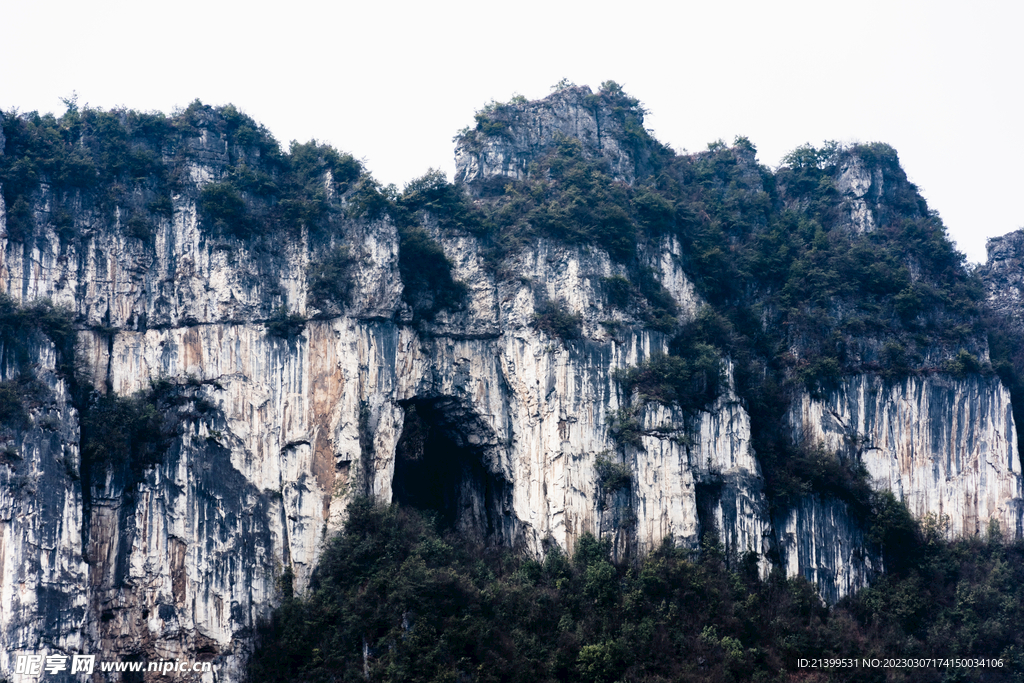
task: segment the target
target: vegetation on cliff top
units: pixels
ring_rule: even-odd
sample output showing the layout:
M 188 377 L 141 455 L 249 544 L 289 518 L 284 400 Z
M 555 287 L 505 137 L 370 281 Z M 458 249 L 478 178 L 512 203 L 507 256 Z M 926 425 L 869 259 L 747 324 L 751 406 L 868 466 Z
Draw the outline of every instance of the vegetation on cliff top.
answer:
M 172 195 L 183 194 L 196 202 L 202 230 L 211 237 L 244 240 L 252 248 L 274 251 L 273 244 L 298 238 L 304 227 L 312 237 L 332 244 L 323 260 L 315 264 L 311 273 L 313 302 L 324 314 L 337 314 L 349 300 L 351 259 L 339 256 L 345 249 L 340 222 L 347 216 L 392 216 L 399 225 L 401 240 L 400 264 L 407 297 L 417 316 L 430 319 L 441 309 L 461 307 L 466 289 L 451 278 L 449 263 L 439 247 L 417 222 L 419 210 L 429 210 L 438 191 L 446 191 L 431 174 L 411 184 L 400 198 L 393 188 L 382 188 L 366 174 L 360 161 L 314 140 L 306 143 L 292 142 L 284 152 L 269 131 L 231 105 L 214 108 L 197 101 L 171 116 L 125 110 L 80 109 L 72 100 L 63 116 L 0 112 L 4 144 L 0 168 L 8 238 L 15 242 L 29 243 L 47 225 L 66 242 L 87 237 L 97 220 L 119 229 L 126 236 L 152 244 L 158 224 L 172 220 Z M 212 168 L 217 177 L 197 186 L 190 169 L 197 164 Z M 328 277 L 346 280 L 328 283 Z
M 0 117 L 6 146 L 0 158 L 0 181 L 8 214 L 8 233 L 17 241 L 25 241 L 35 234 L 37 220 L 51 223 L 65 241 L 80 237 L 73 214 L 91 213 L 110 224 L 118 223 L 127 236 L 150 241 L 158 221 L 170 219 L 172 194 L 192 192 L 189 163 L 225 164 L 225 175 L 203 186 L 198 197 L 205 229 L 215 234 L 246 238 L 281 230 L 290 233 L 303 224 L 312 230 L 325 229 L 333 212 L 330 193 L 342 193 L 361 176 L 362 167 L 353 157 L 312 141 L 304 144 L 293 143 L 285 154 L 267 130 L 232 106 L 213 108 L 198 101 L 172 116 L 126 110 L 81 109 L 71 100 L 63 116 L 1 112 Z M 44 191 L 50 200 L 49 211 L 41 215 L 31 210 Z

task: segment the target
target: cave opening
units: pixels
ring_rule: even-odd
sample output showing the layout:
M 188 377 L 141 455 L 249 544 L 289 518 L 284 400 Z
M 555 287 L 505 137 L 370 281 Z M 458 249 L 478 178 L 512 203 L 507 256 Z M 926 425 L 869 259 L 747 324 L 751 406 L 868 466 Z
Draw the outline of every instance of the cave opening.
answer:
M 452 400 L 438 399 L 416 399 L 403 403 L 405 423 L 396 448 L 394 475 L 392 485 L 393 498 L 396 503 L 432 513 L 443 528 L 454 529 L 485 542 L 511 545 L 514 539 L 515 517 L 512 511 L 512 489 L 505 477 L 492 471 L 488 465 L 490 448 L 480 436 L 481 423 Z

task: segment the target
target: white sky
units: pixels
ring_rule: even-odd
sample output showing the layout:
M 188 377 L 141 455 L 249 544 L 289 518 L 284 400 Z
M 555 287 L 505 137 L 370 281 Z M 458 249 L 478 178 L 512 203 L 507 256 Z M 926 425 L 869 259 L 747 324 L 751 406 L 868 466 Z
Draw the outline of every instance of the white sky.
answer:
M 272 131 L 279 141 L 318 139 L 363 159 L 377 179 L 402 186 L 432 166 L 453 174 L 453 137 L 489 99 L 506 100 L 518 92 L 531 99 L 545 96 L 561 77 L 596 88 L 603 80 L 616 80 L 652 112 L 646 122 L 658 138 L 679 150 L 699 151 L 711 140 L 746 135 L 759 149 L 759 161 L 774 167 L 786 152 L 807 141 L 882 141 L 894 145 L 909 176 L 943 218 L 954 240 L 973 262 L 985 259 L 985 238 L 1024 227 L 1024 38 L 1024 3 L 1009 0 L 968 2 L 877 0 L 844 3 L 823 1 L 575 2 L 524 0 L 516 2 L 236 2 L 181 0 L 160 3 L 120 0 L 1 0 L 0 108 L 63 112 L 61 99 L 77 90 L 80 105 L 170 111 L 197 98 L 214 105 L 233 103 Z

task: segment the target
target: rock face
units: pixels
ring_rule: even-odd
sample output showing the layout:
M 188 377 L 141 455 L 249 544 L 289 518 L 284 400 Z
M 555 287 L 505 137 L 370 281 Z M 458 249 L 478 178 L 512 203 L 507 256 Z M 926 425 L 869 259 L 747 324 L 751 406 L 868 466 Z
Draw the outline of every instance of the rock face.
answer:
M 0 526 L 0 565 L 4 582 L 0 585 L 0 665 L 6 673 L 13 672 L 15 657 L 21 654 L 38 654 L 44 649 L 63 652 L 78 652 L 91 644 L 87 627 L 92 618 L 88 594 L 92 572 L 82 553 L 83 499 L 80 483 L 79 433 L 77 413 L 71 403 L 67 384 L 56 371 L 56 353 L 53 345 L 43 338 L 30 341 L 27 350 L 38 382 L 32 407 L 23 420 L 4 429 L 0 457 Z M 22 378 L 19 369 L 6 364 L 0 368 L 0 381 L 15 382 Z
M 146 659 L 200 659 L 216 665 L 202 680 L 239 681 L 257 629 L 280 598 L 279 580 L 290 568 L 298 591 L 305 589 L 326 538 L 340 529 L 349 500 L 360 494 L 432 507 L 466 532 L 542 555 L 551 542 L 569 550 L 585 531 L 610 538 L 620 559 L 648 551 L 668 538 L 695 549 L 709 532 L 719 537 L 729 557 L 755 551 L 765 572 L 777 556 L 788 573 L 807 576 L 830 601 L 864 585 L 879 568 L 842 503 L 811 495 L 772 519 L 759 462 L 751 446 L 751 420 L 728 372 L 723 392 L 708 409 L 692 412 L 624 395 L 615 373 L 669 349 L 665 334 L 647 330 L 610 303 L 601 283 L 627 270 L 601 249 L 543 240 L 503 261 L 504 278 L 487 266 L 487 248 L 471 233 L 443 229 L 427 214 L 421 226 L 439 243 L 468 292 L 467 306 L 412 325 L 402 294 L 398 231 L 390 219 L 346 218 L 333 239 L 302 234 L 271 248 L 204 232 L 197 209 L 201 188 L 227 175 L 227 143 L 212 123 L 194 142 L 185 184 L 148 244 L 84 212 L 74 218 L 86 238 L 70 244 L 53 228 L 45 186 L 33 210 L 41 232 L 32 241 L 11 240 L 0 213 L 0 288 L 18 303 L 48 298 L 77 316 L 79 372 L 101 390 L 124 397 L 163 388 L 172 432 L 158 461 L 81 473 L 79 420 L 52 344 L 43 338 L 33 347 L 34 371 L 48 392 L 24 424 L 4 435 L 10 450 L 0 463 L 0 567 L 0 666 L 11 672 L 14 654 L 39 652 L 129 654 Z M 905 499 L 916 514 L 949 514 L 952 534 L 977 533 L 992 518 L 1021 536 L 1021 470 L 1008 394 L 994 378 L 916 377 L 892 386 L 863 375 L 824 397 L 803 396 L 789 411 L 794 438 L 857 451 L 877 483 Z M 479 192 L 489 178 L 518 178 L 561 136 L 577 138 L 622 181 L 631 182 L 645 162 L 623 140 L 636 119 L 624 119 L 586 88 L 568 88 L 541 102 L 513 106 L 493 116 L 502 134 L 462 137 L 457 178 Z M 320 314 L 310 300 L 310 266 L 341 240 L 352 257 L 352 294 L 341 315 L 310 318 L 299 333 L 279 336 L 273 320 L 279 306 L 303 315 Z M 676 237 L 638 247 L 636 258 L 673 298 L 681 320 L 694 319 L 702 303 L 684 269 L 685 255 Z M 534 318 L 553 301 L 579 319 L 580 338 L 567 341 L 536 328 Z M 637 440 L 616 441 L 612 426 L 629 408 Z M 868 182 L 849 169 L 849 191 L 857 195 Z M 4 366 L 2 380 L 16 380 L 18 369 Z
M 802 576 L 818 588 L 819 593 L 826 602 L 833 604 L 846 595 L 866 586 L 882 568 L 880 559 L 866 551 L 865 533 L 846 503 L 814 494 L 802 497 L 796 504 L 774 519 L 774 528 L 782 567 L 788 576 Z
M 890 383 L 875 375 L 859 375 L 846 378 L 837 389 L 817 397 L 805 392 L 791 405 L 787 419 L 797 443 L 819 444 L 864 464 L 874 489 L 891 491 L 919 519 L 933 518 L 950 538 L 987 534 L 992 522 L 1013 539 L 1023 536 L 1024 495 L 1016 433 L 1009 393 L 996 377 L 969 376 L 961 378 L 945 375 L 917 376 Z M 800 574 L 817 585 L 824 598 L 833 601 L 865 585 L 881 568 L 880 559 L 864 552 L 864 535 L 845 504 L 815 495 L 806 497 L 776 520 L 780 557 L 789 574 Z
M 350 496 L 365 492 L 385 501 L 416 496 L 405 417 L 414 412 L 432 433 L 411 458 L 437 458 L 435 440 L 448 449 L 450 479 L 437 484 L 451 498 L 450 513 L 461 528 L 539 554 L 550 541 L 569 549 L 584 531 L 611 536 L 620 555 L 651 549 L 669 535 L 696 548 L 702 532 L 714 528 L 730 551 L 767 551 L 769 530 L 760 471 L 750 449 L 749 421 L 736 395 L 727 391 L 711 411 L 692 417 L 653 403 L 642 410 L 642 447 L 619 449 L 607 425 L 624 400 L 612 373 L 667 349 L 664 334 L 636 331 L 611 336 L 599 322 L 624 315 L 609 308 L 600 279 L 625 272 L 604 253 L 542 242 L 510 265 L 523 277 L 501 281 L 481 266 L 483 249 L 471 236 L 442 234 L 427 222 L 471 292 L 466 311 L 440 314 L 428 333 L 403 324 L 396 230 L 389 221 L 351 221 L 343 227 L 345 242 L 357 257 L 356 290 L 342 317 L 309 321 L 300 335 L 285 339 L 271 335 L 265 322 L 284 301 L 296 312 L 306 312 L 307 265 L 325 246 L 304 238 L 270 254 L 248 250 L 243 243 L 210 237 L 200 229 L 195 189 L 175 196 L 172 215 L 157 226 L 152 247 L 112 229 L 95 231 L 83 245 L 67 244 L 47 226 L 45 189 L 37 212 L 43 235 L 29 244 L 4 239 L 0 280 L 14 301 L 28 303 L 45 297 L 77 314 L 80 326 L 78 361 L 93 384 L 122 397 L 144 392 L 155 382 L 170 381 L 179 393 L 178 427 L 161 460 L 134 474 L 116 469 L 95 474 L 83 490 L 73 474 L 78 438 L 74 409 L 54 398 L 62 432 L 31 432 L 40 445 L 19 447 L 28 455 L 11 476 L 45 479 L 48 503 L 34 515 L 21 510 L 38 504 L 29 487 L 5 505 L 10 531 L 4 535 L 5 576 L 5 607 L 5 651 L 134 653 L 148 659 L 197 657 L 215 662 L 218 680 L 239 680 L 256 629 L 280 596 L 277 582 L 285 567 L 293 569 L 297 590 L 305 588 L 325 538 L 340 528 Z M 663 247 L 642 254 L 675 299 L 682 317 L 693 317 L 700 302 L 682 269 L 679 243 L 667 237 Z M 541 302 L 555 301 L 582 318 L 582 339 L 566 343 L 530 326 Z M 594 467 L 599 458 L 617 459 L 637 486 L 607 491 Z M 197 187 L 223 176 L 225 160 L 210 152 L 188 167 Z M 201 144 L 217 150 L 212 132 Z
M 991 519 L 1015 538 L 1022 536 L 1022 508 L 1021 467 L 1015 446 L 1017 438 L 1009 393 L 996 378 L 973 376 L 962 378 L 940 375 L 907 378 L 891 384 L 872 374 L 847 378 L 838 389 L 819 399 L 806 394 L 791 408 L 790 419 L 797 441 L 825 444 L 829 449 L 849 452 L 864 464 L 876 487 L 892 491 L 918 519 L 932 514 L 937 520 L 948 519 L 949 535 L 959 537 L 986 533 Z
M 1019 230 L 999 237 L 989 239 L 987 245 L 988 261 L 978 269 L 986 288 L 990 305 L 1011 328 L 1019 333 L 1024 327 L 1024 251 L 1024 230 Z
M 858 146 L 857 154 L 837 147 L 817 162 L 830 170 L 830 185 L 836 194 L 836 222 L 855 234 L 871 232 L 880 227 L 927 215 L 927 210 L 899 163 L 896 151 L 882 142 Z

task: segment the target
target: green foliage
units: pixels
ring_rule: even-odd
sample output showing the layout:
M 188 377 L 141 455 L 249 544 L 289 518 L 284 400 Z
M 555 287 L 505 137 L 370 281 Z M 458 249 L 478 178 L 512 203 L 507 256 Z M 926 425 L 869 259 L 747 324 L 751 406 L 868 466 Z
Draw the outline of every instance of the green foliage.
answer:
M 704 313 L 688 333 L 719 349 L 732 359 L 737 390 L 751 414 L 753 446 L 764 469 L 769 497 L 778 508 L 790 504 L 793 488 L 809 490 L 823 478 L 792 443 L 783 414 L 798 390 L 820 395 L 835 388 L 848 373 L 875 372 L 890 380 L 940 370 L 960 374 L 986 370 L 973 360 L 980 352 L 978 306 L 984 295 L 976 278 L 967 272 L 937 216 L 929 211 L 905 177 L 892 150 L 875 144 L 844 149 L 831 143 L 820 149 L 808 147 L 796 149 L 774 175 L 751 165 L 736 151 L 721 145 L 698 155 L 672 158 L 647 189 L 673 206 L 673 223 L 665 229 L 682 241 L 688 273 L 715 313 Z M 885 178 L 875 230 L 858 234 L 847 228 L 833 177 L 842 162 L 856 154 L 869 170 L 881 170 Z M 952 359 L 938 367 L 925 366 L 925 359 L 945 356 Z
M 658 353 L 653 354 L 639 365 L 616 373 L 616 378 L 621 384 L 626 396 L 638 391 L 642 400 L 656 400 L 667 404 L 692 405 L 700 406 L 716 395 L 720 377 L 720 365 L 713 348 L 702 344 L 697 350 L 698 355 L 690 360 L 685 358 Z
M 633 474 L 627 464 L 611 460 L 607 452 L 602 452 L 596 456 L 594 468 L 597 475 L 599 485 L 604 491 L 609 492 L 630 488 Z
M 0 424 L 9 427 L 18 427 L 24 424 L 28 418 L 23 406 L 19 383 L 15 381 L 0 382 Z
M 246 118 L 247 123 L 233 123 L 237 127 L 232 135 L 240 147 L 236 151 L 238 158 L 221 180 L 203 186 L 199 206 L 205 228 L 216 234 L 245 239 L 276 234 L 295 235 L 303 225 L 313 233 L 331 232 L 339 209 L 335 198 L 352 190 L 366 192 L 365 184 L 356 186 L 362 172 L 362 166 L 350 155 L 340 153 L 327 145 L 321 145 L 314 140 L 307 143 L 292 142 L 288 154 L 272 153 L 267 160 L 255 155 L 253 147 L 259 148 L 263 136 L 246 132 L 255 130 L 255 124 Z M 259 163 L 250 165 L 250 157 Z
M 634 292 L 633 286 L 628 279 L 618 275 L 602 278 L 602 284 L 610 305 L 621 310 L 627 310 L 632 300 Z
M 320 144 L 315 139 L 307 143 L 291 142 L 289 150 L 289 164 L 295 177 L 294 182 L 311 194 L 321 191 L 328 187 L 343 192 L 360 178 L 363 172 L 362 166 L 352 155 L 339 152 L 328 145 Z
M 984 327 L 987 333 L 991 365 L 993 369 L 1010 392 L 1014 423 L 1024 425 L 1024 341 L 1013 327 L 1013 323 L 1002 316 L 987 312 L 984 319 Z M 1017 431 L 1018 445 L 1018 452 L 1024 452 L 1024 428 Z
M 907 348 L 903 344 L 893 341 L 888 341 L 883 348 L 880 359 L 882 376 L 888 379 L 900 379 L 912 373 L 912 363 L 914 359 L 909 356 Z
M 157 409 L 155 393 L 142 392 L 125 398 L 112 393 L 100 395 L 95 398 L 81 417 L 82 441 L 82 459 L 94 467 L 115 467 L 129 464 L 141 467 L 160 462 L 164 441 L 167 437 L 164 427 L 164 419 Z
M 399 235 L 399 267 L 403 283 L 403 298 L 412 309 L 416 319 L 430 321 L 442 310 L 458 311 L 463 308 L 468 291 L 466 285 L 452 278 L 452 265 L 439 244 L 432 238 L 423 225 L 424 220 L 434 220 L 444 230 L 473 230 L 477 225 L 479 217 L 473 210 L 464 190 L 447 182 L 443 172 L 432 170 L 422 177 L 409 183 L 400 195 L 393 186 L 385 187 L 365 176 L 355 189 L 352 199 L 352 215 L 375 220 L 389 216 L 397 226 Z
M 248 211 L 247 204 L 234 182 L 226 181 L 224 182 L 212 182 L 202 187 L 200 195 L 199 208 L 205 219 L 212 223 L 207 227 L 219 234 L 231 235 L 244 239 L 252 236 L 254 222 Z
M 903 571 L 913 563 L 920 544 L 920 533 L 918 525 L 904 504 L 896 499 L 890 491 L 886 490 L 873 495 L 872 499 L 873 506 L 870 526 L 867 534 L 868 540 L 881 548 L 887 569 L 893 572 Z
M 305 225 L 314 232 L 327 230 L 335 207 L 332 201 L 334 195 L 346 193 L 361 176 L 362 165 L 349 154 L 343 154 L 327 145 L 321 145 L 313 140 L 303 144 L 292 141 L 285 163 L 285 171 L 279 181 L 282 191 L 277 207 L 281 222 L 286 226 Z
M 321 310 L 321 315 L 338 315 L 348 303 L 352 287 L 352 274 L 353 260 L 346 245 L 335 247 L 322 258 L 311 263 L 307 270 L 308 294 L 309 304 Z
M 356 185 L 351 200 L 350 216 L 355 217 L 362 217 L 368 220 L 377 220 L 394 211 L 397 194 L 397 189 L 392 185 L 385 187 L 367 175 L 362 177 Z
M 842 368 L 839 361 L 833 357 L 818 357 L 806 362 L 798 371 L 798 376 L 813 396 L 819 397 L 837 387 L 842 378 Z
M 485 135 L 492 136 L 503 136 L 510 134 L 510 127 L 509 123 L 505 121 L 492 119 L 485 112 L 479 112 L 475 115 L 476 125 L 475 130 Z
M 946 372 L 958 377 L 962 378 L 970 374 L 976 374 L 982 371 L 982 365 L 978 358 L 965 349 L 960 349 L 955 358 L 947 362 L 944 368 Z
M 726 379 L 720 352 L 711 342 L 721 341 L 704 332 L 702 327 L 713 313 L 707 308 L 698 317 L 697 321 L 683 329 L 672 341 L 670 354 L 656 352 L 637 366 L 615 370 L 613 377 L 621 384 L 625 404 L 607 418 L 610 435 L 621 446 L 642 447 L 643 430 L 640 423 L 640 414 L 645 403 L 654 401 L 677 406 L 688 412 L 706 410 L 718 397 Z
M 582 335 L 582 326 L 583 318 L 581 314 L 574 314 L 567 311 L 563 303 L 555 300 L 545 299 L 538 302 L 535 315 L 530 324 L 536 329 L 544 332 L 550 336 L 559 338 L 565 341 L 578 340 Z
M 440 310 L 460 310 L 464 305 L 468 290 L 467 285 L 452 278 L 452 265 L 439 244 L 421 226 L 408 224 L 399 226 L 400 246 L 399 266 L 404 287 L 403 296 L 410 305 L 417 317 L 431 321 Z
M 610 542 L 583 533 L 569 557 L 553 546 L 542 562 L 479 546 L 457 535 L 440 535 L 429 522 L 411 511 L 358 500 L 350 506 L 345 532 L 331 542 L 305 595 L 289 595 L 282 579 L 283 600 L 250 663 L 250 678 L 261 681 L 413 681 L 472 680 L 488 682 L 782 680 L 804 676 L 797 658 L 928 657 L 1004 657 L 1005 667 L 951 671 L 964 680 L 1012 680 L 1024 641 L 1024 546 L 965 540 L 950 545 L 936 537 L 910 536 L 903 547 L 910 559 L 865 590 L 831 609 L 822 605 L 809 584 L 774 573 L 762 581 L 750 559 L 727 563 L 713 545 L 698 558 L 668 542 L 637 565 L 616 566 L 609 559 Z M 834 669 L 828 680 L 862 681 L 863 670 Z M 943 670 L 920 669 L 914 680 L 940 680 Z
M 852 514 L 863 520 L 871 519 L 875 496 L 869 482 L 867 470 L 856 456 L 845 456 L 828 450 L 820 445 L 802 445 L 789 451 L 784 466 L 774 469 L 773 494 L 775 504 L 784 509 L 799 502 L 800 497 L 816 494 L 841 500 L 847 503 Z
M 480 229 L 481 216 L 474 208 L 464 188 L 448 182 L 443 171 L 432 169 L 423 176 L 408 184 L 392 209 L 401 223 L 407 223 L 414 220 L 417 215 L 424 213 L 437 222 L 439 227 L 445 230 L 464 231 L 476 231 Z
M 6 293 L 0 293 L 0 363 L 12 379 L 0 383 L 0 437 L 9 438 L 12 430 L 21 430 L 30 427 L 30 411 L 44 406 L 53 399 L 48 387 L 37 379 L 36 349 L 45 348 L 52 343 L 56 351 L 56 370 L 66 381 L 73 394 L 76 388 L 74 372 L 76 335 L 70 311 L 53 305 L 49 300 L 38 300 L 27 306 L 18 306 Z M 46 426 L 44 421 L 35 426 Z
M 8 212 L 8 234 L 16 241 L 25 242 L 48 222 L 65 241 L 82 237 L 71 216 L 91 209 L 113 224 L 119 208 L 125 235 L 151 243 L 157 226 L 172 215 L 171 193 L 193 191 L 187 168 L 194 151 L 193 139 L 205 133 L 225 139 L 229 165 L 224 176 L 204 187 L 198 200 L 202 226 L 211 233 L 244 239 L 296 231 L 303 224 L 312 231 L 330 230 L 337 196 L 348 192 L 363 170 L 355 158 L 313 141 L 303 144 L 293 143 L 285 155 L 267 130 L 230 105 L 216 109 L 197 101 L 171 118 L 155 113 L 70 107 L 60 119 L 51 115 L 0 113 L 6 145 L 0 160 L 0 182 Z M 49 204 L 52 210 L 40 216 L 33 215 L 32 205 Z
M 265 323 L 268 335 L 291 341 L 301 334 L 305 327 L 307 320 L 301 313 L 291 313 L 286 306 L 280 306 L 274 313 Z
M 39 404 L 49 393 L 46 387 L 35 379 L 31 374 L 20 375 L 17 379 L 0 382 L 0 429 L 23 429 L 29 425 L 29 418 L 28 409 Z
M 631 201 L 632 207 L 636 212 L 638 223 L 644 227 L 650 234 L 657 235 L 671 232 L 676 223 L 676 209 L 671 200 L 649 187 L 641 187 L 632 194 Z
M 660 282 L 659 276 L 652 268 L 639 268 L 637 274 L 638 289 L 646 300 L 647 305 L 642 312 L 641 317 L 649 328 L 663 333 L 670 334 L 676 329 L 678 321 L 676 316 L 678 312 L 676 303 L 670 292 Z
M 136 239 L 149 243 L 153 241 L 155 234 L 154 224 L 143 214 L 138 212 L 133 212 L 125 223 L 125 234 Z
M 808 143 L 795 149 L 783 157 L 782 163 L 786 166 L 796 169 L 809 169 L 824 170 L 835 166 L 842 150 L 840 143 L 833 141 L 826 141 L 821 148 L 816 148 Z
M 611 437 L 621 447 L 629 446 L 638 449 L 643 447 L 642 437 L 644 432 L 639 417 L 640 405 L 631 404 L 620 408 L 607 417 L 607 423 Z
M 734 145 L 735 147 L 743 149 L 747 151 L 756 153 L 756 148 L 747 136 L 736 136 L 734 140 Z
M 691 338 L 687 343 L 677 342 L 674 355 L 655 353 L 636 367 L 615 371 L 615 379 L 619 381 L 626 396 L 639 395 L 641 402 L 652 400 L 677 405 L 686 410 L 693 411 L 705 409 L 717 398 L 725 378 L 718 351 L 708 343 Z
M 36 300 L 27 306 L 18 306 L 6 293 L 0 293 L 0 362 L 9 367 L 17 367 L 22 374 L 33 374 L 29 352 L 32 343 L 38 343 L 44 337 L 53 342 L 58 355 L 58 370 L 66 378 L 71 378 L 74 371 L 76 334 L 73 324 L 71 311 L 62 307 L 55 306 L 47 299 Z
M 138 236 L 142 222 L 149 218 L 147 203 L 170 194 L 170 174 L 162 152 L 173 136 L 171 127 L 161 125 L 160 116 L 115 110 L 108 112 L 74 106 L 58 119 L 52 115 L 1 113 L 6 152 L 0 158 L 0 181 L 8 211 L 8 232 L 15 241 L 25 242 L 44 224 L 49 223 L 65 241 L 80 236 L 71 219 L 71 207 L 77 212 L 91 209 L 113 223 L 116 206 L 139 215 L 128 231 L 129 236 Z M 42 224 L 32 215 L 31 206 L 43 201 L 51 210 L 41 216 Z M 47 187 L 44 201 L 43 182 Z
M 152 381 L 149 388 L 128 396 L 123 396 L 110 392 L 103 394 L 93 391 L 80 403 L 81 446 L 83 487 L 87 488 L 91 482 L 101 480 L 105 471 L 126 472 L 127 482 L 140 481 L 146 469 L 161 462 L 171 442 L 180 432 L 181 425 L 187 421 L 195 421 L 212 414 L 214 407 L 201 396 L 201 387 L 208 383 L 194 378 L 181 382 L 176 382 L 164 379 Z
M 634 256 L 637 237 L 637 223 L 640 209 L 658 214 L 659 208 L 642 203 L 638 210 L 630 204 L 631 189 L 623 183 L 613 182 L 605 169 L 583 152 L 582 144 L 574 138 L 563 138 L 549 156 L 542 159 L 528 181 L 508 184 L 499 200 L 482 207 L 486 213 L 479 221 L 476 230 L 486 236 L 493 245 L 495 259 L 522 248 L 539 236 L 572 244 L 597 245 L 606 250 L 616 261 L 625 262 Z M 657 214 L 651 220 L 659 220 Z
M 1004 667 L 1012 667 L 1019 662 L 1024 612 L 1023 565 L 1024 543 L 1005 545 L 997 538 L 984 542 L 979 538 L 970 538 L 948 543 L 927 527 L 924 532 L 911 520 L 904 507 L 889 496 L 879 499 L 878 519 L 872 529 L 872 539 L 884 546 L 887 573 L 871 586 L 846 601 L 844 608 L 856 617 L 858 624 L 873 633 L 875 642 L 898 644 L 902 656 L 916 657 L 939 648 L 955 657 L 960 653 L 984 652 L 986 656 L 1004 658 Z M 959 680 L 1014 679 L 1018 672 L 1005 669 L 997 671 L 958 671 Z

